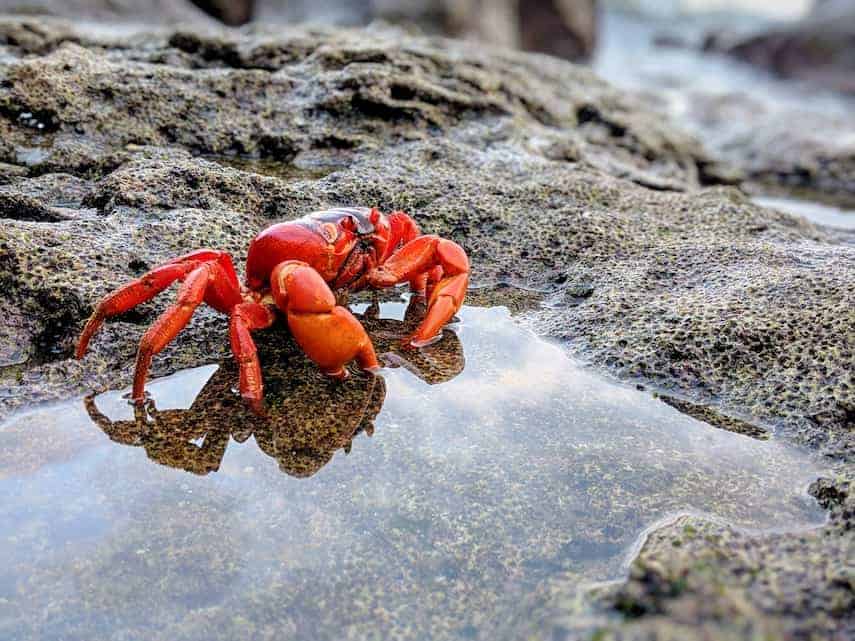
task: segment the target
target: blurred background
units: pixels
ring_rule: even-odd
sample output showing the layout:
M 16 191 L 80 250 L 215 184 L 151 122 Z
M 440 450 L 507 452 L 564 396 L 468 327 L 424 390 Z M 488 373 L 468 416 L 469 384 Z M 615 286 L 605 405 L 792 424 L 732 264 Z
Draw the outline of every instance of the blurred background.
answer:
M 275 29 L 277 24 L 308 23 L 354 26 L 380 22 L 416 33 L 470 39 L 498 46 L 544 53 L 589 65 L 596 73 L 668 117 L 701 140 L 715 159 L 734 168 L 733 183 L 755 180 L 766 185 L 783 185 L 786 196 L 803 189 L 801 196 L 854 210 L 855 206 L 855 0 L 0 0 L 0 13 L 44 15 L 110 25 L 171 25 L 190 22 L 246 28 Z M 855 226 L 855 215 L 831 221 L 846 227 Z
M 545 53 L 594 65 L 600 73 L 610 77 L 621 70 L 614 68 L 616 50 L 631 50 L 634 58 L 622 61 L 631 66 L 645 65 L 641 44 L 649 50 L 676 48 L 726 55 L 786 78 L 800 79 L 842 92 L 855 93 L 855 0 L 0 0 L 0 13 L 44 15 L 103 22 L 170 23 L 213 20 L 233 27 L 255 22 L 264 24 L 308 22 L 349 26 L 364 25 L 377 21 L 392 23 L 417 32 L 478 40 L 495 45 Z M 633 69 L 624 69 L 620 76 L 632 75 Z
M 618 12 L 661 22 L 693 16 L 711 30 L 703 44 L 785 75 L 810 76 L 853 91 L 855 58 L 855 0 L 0 0 L 0 11 L 5 13 L 49 15 L 97 20 L 128 19 L 155 22 L 198 20 L 205 16 L 235 27 L 251 22 L 307 22 L 343 25 L 363 25 L 379 19 L 428 33 L 478 39 L 498 45 L 548 53 L 574 60 L 590 60 L 605 30 L 610 28 L 609 14 Z M 662 36 L 661 43 L 671 45 L 698 45 L 685 38 Z

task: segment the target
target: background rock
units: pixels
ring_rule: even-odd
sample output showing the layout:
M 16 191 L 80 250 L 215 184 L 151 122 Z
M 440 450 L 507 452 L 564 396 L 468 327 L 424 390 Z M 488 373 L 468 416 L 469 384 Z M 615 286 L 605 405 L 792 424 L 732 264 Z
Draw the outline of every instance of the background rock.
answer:
M 228 24 L 243 24 L 254 11 L 260 22 L 281 21 L 292 23 L 306 22 L 347 26 L 365 25 L 374 20 L 381 20 L 428 33 L 479 40 L 490 44 L 546 53 L 573 60 L 588 59 L 594 51 L 597 33 L 597 13 L 595 0 L 539 0 L 520 2 L 512 0 L 364 0 L 347 2 L 342 0 L 308 1 L 260 0 L 256 2 L 207 2 L 197 0 L 197 5 Z M 237 14 L 244 18 L 242 23 L 235 19 Z
M 803 20 L 794 25 L 775 28 L 735 42 L 712 42 L 713 46 L 743 61 L 768 69 L 785 77 L 802 79 L 843 92 L 855 93 L 855 3 L 850 0 L 832 0 L 817 3 L 812 12 Z
M 131 0 L 0 0 L 0 14 L 11 14 L 62 17 L 82 21 L 86 20 L 108 22 L 119 20 L 130 23 L 171 24 L 178 22 L 208 22 L 206 15 L 186 0 L 147 0 L 139 2 Z
M 795 107 L 745 94 L 714 95 L 699 93 L 690 97 L 690 111 L 687 116 L 706 137 L 709 148 L 726 161 L 741 169 L 747 182 L 755 185 L 755 191 L 765 192 L 769 191 L 836 203 L 850 209 L 855 207 L 855 138 L 851 135 L 855 124 L 855 112 L 848 114 L 821 113 L 811 109 Z M 793 126 L 803 122 L 806 126 Z
M 191 0 L 195 5 L 213 17 L 230 26 L 239 26 L 248 22 L 252 19 L 254 11 L 254 4 L 253 0 Z
M 702 43 L 711 31 L 727 34 L 746 30 L 744 16 L 716 17 L 683 17 L 657 20 L 607 10 L 601 15 L 602 37 L 593 66 L 596 72 L 624 89 L 634 91 L 637 100 L 667 114 L 703 142 L 706 149 L 731 169 L 730 179 L 757 194 L 770 193 L 836 204 L 847 210 L 855 207 L 855 97 L 828 90 L 803 80 L 784 79 L 726 57 L 702 50 Z

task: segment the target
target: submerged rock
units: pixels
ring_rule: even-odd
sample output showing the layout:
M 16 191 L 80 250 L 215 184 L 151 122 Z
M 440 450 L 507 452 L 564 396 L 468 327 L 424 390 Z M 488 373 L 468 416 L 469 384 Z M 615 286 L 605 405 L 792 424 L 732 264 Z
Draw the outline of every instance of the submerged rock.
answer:
M 240 32 L 184 30 L 120 38 L 82 31 L 62 21 L 39 21 L 26 41 L 6 37 L 0 58 L 0 285 L 0 315 L 11 320 L 0 335 L 0 413 L 25 403 L 127 384 L 139 335 L 171 299 L 168 293 L 107 325 L 82 363 L 70 359 L 73 341 L 100 295 L 171 257 L 205 245 L 230 251 L 241 264 L 249 241 L 263 226 L 331 205 L 358 204 L 409 210 L 425 229 L 462 243 L 471 257 L 475 285 L 504 283 L 541 291 L 546 305 L 520 312 L 542 334 L 559 338 L 577 355 L 695 403 L 721 405 L 725 414 L 747 417 L 850 463 L 853 449 L 855 314 L 853 236 L 754 205 L 733 187 L 700 188 L 719 179 L 715 166 L 699 144 L 589 72 L 558 60 L 442 40 L 404 37 L 398 31 L 252 27 Z M 155 361 L 155 374 L 227 357 L 226 322 L 203 309 L 180 338 Z M 777 558 L 824 568 L 783 535 L 767 548 Z M 792 623 L 750 590 L 744 597 L 764 620 L 788 630 Z M 482 299 L 485 303 L 517 305 L 515 298 L 499 287 Z M 851 544 L 851 532 L 834 523 L 816 550 L 838 535 Z M 0 34 L 19 33 L 27 22 L 10 18 L 0 22 Z M 835 598 L 837 587 L 827 581 L 815 584 L 818 595 Z M 797 580 L 772 563 L 767 571 L 784 583 Z M 825 630 L 809 616 L 799 629 Z M 723 545 L 721 555 L 739 556 L 739 546 Z M 729 638 L 716 618 L 710 633 Z M 702 605 L 704 592 L 688 596 Z
M 851 539 L 847 536 L 834 536 L 826 529 L 801 535 L 775 533 L 758 536 L 696 518 L 684 517 L 651 534 L 631 568 L 629 581 L 617 589 L 608 597 L 629 621 L 623 631 L 603 635 L 603 639 L 650 638 L 700 639 L 799 638 L 850 638 L 855 632 L 855 622 L 851 615 L 855 602 L 852 586 Z

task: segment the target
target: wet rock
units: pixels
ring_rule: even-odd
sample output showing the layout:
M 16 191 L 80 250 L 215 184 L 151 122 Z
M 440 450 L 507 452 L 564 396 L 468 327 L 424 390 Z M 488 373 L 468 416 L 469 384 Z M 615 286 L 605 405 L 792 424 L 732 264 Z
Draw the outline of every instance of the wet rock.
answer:
M 589 72 L 558 60 L 437 39 L 404 37 L 399 31 L 250 27 L 242 31 L 180 30 L 124 39 L 77 31 L 73 25 L 55 23 L 25 45 L 7 39 L 0 63 L 0 162 L 5 163 L 0 191 L 0 313 L 13 320 L 0 335 L 0 413 L 26 403 L 128 384 L 137 340 L 170 298 L 170 292 L 107 324 L 84 361 L 70 360 L 73 341 L 100 295 L 171 257 L 205 245 L 230 251 L 241 264 L 249 240 L 267 224 L 331 205 L 362 204 L 409 210 L 426 230 L 453 238 L 467 249 L 473 265 L 477 299 L 486 304 L 509 304 L 537 331 L 565 341 L 570 352 L 615 372 L 699 404 L 721 406 L 725 415 L 751 416 L 786 438 L 806 443 L 849 465 L 853 454 L 854 251 L 851 236 L 756 206 L 732 187 L 700 188 L 715 178 L 710 159 L 698 143 Z M 724 613 L 744 602 L 746 618 L 764 617 L 757 631 L 822 631 L 847 604 L 840 577 L 829 565 L 852 540 L 843 515 L 805 547 L 783 534 L 768 538 L 736 533 L 684 547 L 699 558 L 724 559 L 716 575 L 692 565 L 689 551 L 670 562 L 662 547 L 648 547 L 643 558 L 664 568 L 632 577 L 620 610 L 643 626 L 685 627 L 691 618 L 714 617 L 713 638 L 728 638 Z M 228 357 L 225 320 L 204 308 L 176 342 L 155 360 L 155 375 Z M 762 560 L 759 577 L 780 583 L 788 596 L 779 607 L 739 572 L 746 549 Z M 681 614 L 671 607 L 668 582 L 686 571 Z M 539 293 L 542 307 L 507 293 L 508 284 Z M 711 575 L 722 588 L 724 601 L 712 602 L 704 581 Z M 6 19 L 0 34 L 16 32 L 24 22 Z M 785 613 L 784 606 L 806 613 L 800 623 Z
M 721 429 L 763 440 L 769 439 L 769 431 L 761 426 L 756 425 L 739 418 L 725 415 L 712 407 L 689 402 L 685 400 L 666 395 L 659 395 L 661 401 L 683 413 Z
M 617 589 L 608 598 L 629 620 L 621 629 L 600 629 L 600 639 L 656 639 L 839 638 L 850 638 L 855 632 L 855 621 L 851 615 L 855 602 L 852 580 L 851 539 L 828 528 L 795 536 L 784 533 L 756 536 L 692 517 L 684 517 L 651 534 L 631 568 L 629 581 Z

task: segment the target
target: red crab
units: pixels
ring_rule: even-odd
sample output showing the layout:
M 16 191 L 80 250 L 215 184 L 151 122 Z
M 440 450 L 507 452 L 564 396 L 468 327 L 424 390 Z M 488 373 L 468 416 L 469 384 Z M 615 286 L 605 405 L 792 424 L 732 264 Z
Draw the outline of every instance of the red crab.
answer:
M 428 308 L 424 319 L 406 343 L 416 348 L 431 342 L 460 308 L 468 286 L 469 262 L 464 250 L 454 242 L 434 235 L 422 235 L 412 218 L 400 210 L 387 215 L 374 208 L 341 208 L 313 213 L 297 220 L 271 225 L 252 240 L 248 250 L 245 287 L 240 285 L 231 258 L 226 252 L 202 249 L 165 263 L 107 295 L 98 304 L 79 337 L 75 356 L 82 359 L 90 340 L 105 318 L 121 314 L 148 300 L 178 280 L 183 281 L 175 303 L 164 312 L 142 337 L 137 355 L 132 397 L 138 403 L 145 399 L 144 388 L 151 360 L 186 326 L 197 306 L 203 302 L 230 317 L 230 337 L 233 354 L 239 364 L 240 394 L 255 406 L 262 402 L 262 374 L 251 332 L 268 327 L 276 320 L 276 309 L 285 315 L 292 335 L 305 353 L 325 374 L 342 379 L 348 375 L 344 366 L 354 359 L 363 370 L 376 371 L 380 367 L 371 341 L 360 322 L 345 308 L 337 305 L 335 293 L 391 287 L 407 281 L 415 293 L 427 296 Z

